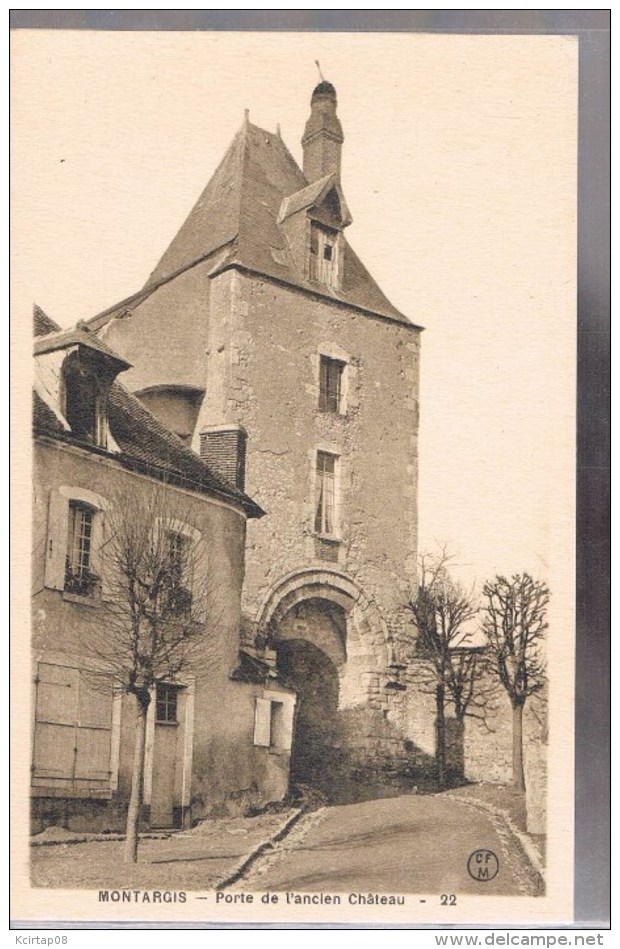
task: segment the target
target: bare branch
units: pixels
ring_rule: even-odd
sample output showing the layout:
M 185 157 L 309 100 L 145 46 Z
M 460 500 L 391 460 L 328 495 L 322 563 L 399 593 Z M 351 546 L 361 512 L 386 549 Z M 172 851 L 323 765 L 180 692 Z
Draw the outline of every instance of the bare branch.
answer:
M 550 596 L 548 588 L 544 582 L 535 580 L 527 573 L 513 575 L 510 579 L 500 575 L 484 584 L 483 592 L 486 602 L 483 611 L 481 627 L 486 637 L 496 673 L 514 706 L 523 705 L 529 696 L 536 694 L 544 687 L 546 680 L 546 670 L 543 652 L 544 633 L 547 628 L 546 611 Z

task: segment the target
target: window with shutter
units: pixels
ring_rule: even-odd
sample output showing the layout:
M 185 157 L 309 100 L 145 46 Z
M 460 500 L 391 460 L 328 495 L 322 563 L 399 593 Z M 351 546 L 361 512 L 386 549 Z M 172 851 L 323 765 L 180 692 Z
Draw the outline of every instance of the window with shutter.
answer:
M 295 697 L 284 693 L 277 693 L 273 692 L 261 697 L 256 697 L 254 745 L 268 748 L 274 752 L 283 752 L 290 751 L 292 744 Z
M 105 531 L 104 511 L 107 505 L 106 500 L 81 486 L 63 486 L 50 490 L 45 565 L 45 586 L 69 594 L 96 600 L 105 586 L 105 576 L 102 581 L 99 575 L 106 572 L 101 552 L 103 547 Z
M 267 699 L 257 697 L 255 707 L 255 716 L 254 745 L 264 747 L 269 747 L 271 738 L 271 702 Z

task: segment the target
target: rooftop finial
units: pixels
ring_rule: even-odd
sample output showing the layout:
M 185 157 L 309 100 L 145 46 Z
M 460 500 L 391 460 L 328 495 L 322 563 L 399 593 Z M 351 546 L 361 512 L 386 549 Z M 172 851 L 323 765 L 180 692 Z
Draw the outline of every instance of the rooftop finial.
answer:
M 325 81 L 321 70 L 319 61 L 315 59 L 315 61 L 321 82 Z
M 244 109 L 244 120 L 247 125 L 249 122 L 249 117 L 250 113 L 248 108 Z
M 278 138 L 281 138 L 281 126 L 279 122 L 278 121 L 276 128 L 276 133 Z

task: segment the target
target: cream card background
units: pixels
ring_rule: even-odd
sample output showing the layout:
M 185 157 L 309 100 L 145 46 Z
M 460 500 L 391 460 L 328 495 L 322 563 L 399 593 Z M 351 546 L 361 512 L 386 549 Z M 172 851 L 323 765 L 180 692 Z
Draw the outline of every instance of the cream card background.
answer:
M 30 325 L 33 301 L 63 326 L 88 317 L 139 288 L 203 188 L 249 108 L 252 121 L 269 129 L 281 125 L 283 137 L 297 158 L 318 58 L 325 76 L 336 85 L 344 133 L 343 186 L 355 220 L 349 236 L 355 248 L 394 305 L 427 328 L 422 341 L 420 487 L 421 548 L 445 541 L 457 552 L 462 580 L 479 582 L 496 571 L 528 570 L 546 578 L 551 588 L 549 667 L 551 684 L 547 896 L 533 900 L 462 898 L 458 922 L 570 921 L 572 900 L 573 778 L 574 544 L 577 102 L 577 39 L 569 36 L 484 36 L 417 34 L 96 33 L 41 30 L 15 32 L 12 37 L 13 375 L 17 504 L 13 531 L 16 577 L 28 577 Z M 14 671 L 14 917 L 99 919 L 106 912 L 89 893 L 30 890 L 27 878 L 27 826 L 29 669 L 27 594 L 15 582 Z M 353 919 L 350 909 L 313 908 L 295 913 L 298 919 Z M 151 919 L 187 914 L 187 905 L 149 909 Z M 114 916 L 130 919 L 136 907 L 115 906 Z M 356 909 L 355 920 L 386 917 Z M 238 909 L 221 909 L 221 918 L 238 919 Z M 389 918 L 408 922 L 406 910 Z M 253 919 L 270 911 L 256 906 Z

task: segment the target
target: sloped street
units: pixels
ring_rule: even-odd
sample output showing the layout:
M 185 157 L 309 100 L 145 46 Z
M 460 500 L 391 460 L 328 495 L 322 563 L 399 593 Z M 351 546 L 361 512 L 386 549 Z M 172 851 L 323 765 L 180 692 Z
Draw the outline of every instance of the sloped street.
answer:
M 474 803 L 458 801 L 448 794 L 410 795 L 349 805 L 329 807 L 307 814 L 278 845 L 258 859 L 233 889 L 243 890 L 418 893 L 425 894 L 536 895 L 542 892 L 542 882 L 503 819 L 483 810 Z

